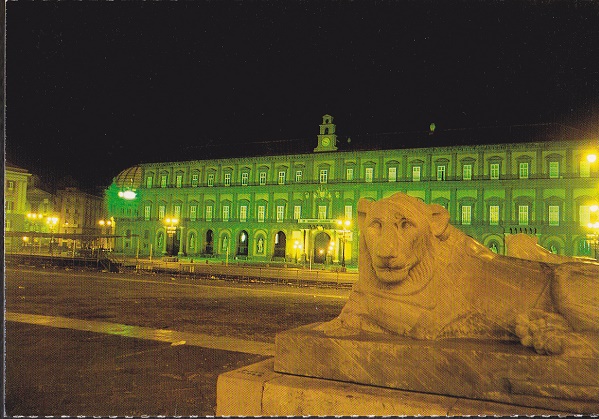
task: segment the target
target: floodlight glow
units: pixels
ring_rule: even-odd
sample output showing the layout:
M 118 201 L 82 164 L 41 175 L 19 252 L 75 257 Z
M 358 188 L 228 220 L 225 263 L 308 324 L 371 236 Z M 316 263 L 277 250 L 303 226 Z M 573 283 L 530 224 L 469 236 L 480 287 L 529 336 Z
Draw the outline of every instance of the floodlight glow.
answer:
M 595 154 L 591 154 L 587 155 L 587 161 L 590 163 L 594 163 L 596 161 L 597 157 Z
M 595 212 L 599 211 L 599 205 L 593 204 L 595 205 L 591 205 L 589 209 L 590 209 L 591 212 Z
M 129 190 L 125 190 L 127 191 L 121 192 L 119 192 L 119 196 L 120 196 L 124 199 L 128 200 L 132 200 L 135 199 L 137 194 L 133 191 Z M 122 193 L 122 195 L 120 194 Z

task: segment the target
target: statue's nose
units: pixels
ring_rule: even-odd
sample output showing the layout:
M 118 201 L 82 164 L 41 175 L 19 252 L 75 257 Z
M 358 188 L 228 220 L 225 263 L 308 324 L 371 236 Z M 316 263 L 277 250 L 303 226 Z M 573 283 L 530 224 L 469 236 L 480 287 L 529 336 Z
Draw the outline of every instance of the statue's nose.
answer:
M 382 231 L 376 253 L 378 257 L 383 258 L 389 258 L 397 256 L 397 252 L 399 245 L 399 241 L 397 235 L 390 232 Z

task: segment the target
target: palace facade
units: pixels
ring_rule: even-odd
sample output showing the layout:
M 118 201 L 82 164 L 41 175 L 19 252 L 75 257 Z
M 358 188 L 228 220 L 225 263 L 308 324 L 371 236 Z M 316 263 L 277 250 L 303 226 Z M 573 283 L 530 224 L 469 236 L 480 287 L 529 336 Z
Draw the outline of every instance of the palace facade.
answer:
M 592 205 L 597 203 L 599 183 L 599 163 L 590 163 L 586 156 L 597 151 L 596 140 L 560 137 L 549 141 L 519 142 L 483 145 L 442 146 L 369 150 L 341 150 L 332 116 L 324 114 L 312 153 L 141 164 L 127 169 L 117 176 L 106 192 L 108 215 L 114 217 L 116 234 L 124 237 L 116 242 L 116 250 L 141 257 L 170 255 L 237 260 L 348 264 L 356 264 L 358 259 L 357 203 L 360 198 L 378 200 L 399 191 L 445 207 L 450 213 L 450 222 L 494 251 L 505 254 L 505 235 L 523 233 L 536 236 L 540 245 L 557 254 L 576 256 L 592 256 L 587 237 Z M 422 134 L 423 143 L 430 142 L 436 134 L 432 132 Z

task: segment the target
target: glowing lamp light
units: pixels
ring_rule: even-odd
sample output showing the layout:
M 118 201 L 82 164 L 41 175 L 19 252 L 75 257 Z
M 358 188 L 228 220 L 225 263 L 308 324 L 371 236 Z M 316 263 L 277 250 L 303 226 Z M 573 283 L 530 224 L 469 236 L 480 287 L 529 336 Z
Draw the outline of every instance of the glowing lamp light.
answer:
M 596 205 L 591 205 L 589 209 L 590 209 L 591 212 L 595 212 L 599 211 L 599 205 L 594 204 Z
M 597 159 L 597 155 L 595 154 L 591 154 L 587 155 L 587 161 L 590 163 L 594 163 Z
M 131 190 L 127 190 L 125 191 L 119 191 L 118 194 L 119 197 L 124 199 L 127 200 L 131 200 L 135 199 L 137 194 L 133 191 Z

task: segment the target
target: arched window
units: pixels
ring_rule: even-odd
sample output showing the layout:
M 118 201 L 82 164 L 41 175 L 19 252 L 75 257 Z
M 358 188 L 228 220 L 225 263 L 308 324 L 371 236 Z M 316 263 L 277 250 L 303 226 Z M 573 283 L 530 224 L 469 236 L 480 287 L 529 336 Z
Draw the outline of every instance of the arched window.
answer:
M 284 258 L 286 254 L 286 236 L 284 232 L 280 231 L 275 234 L 275 243 L 273 256 L 275 257 L 279 257 Z
M 249 236 L 247 232 L 248 231 L 242 230 L 244 231 L 241 231 L 238 238 L 238 242 L 237 255 L 240 256 L 248 256 L 249 240 Z

